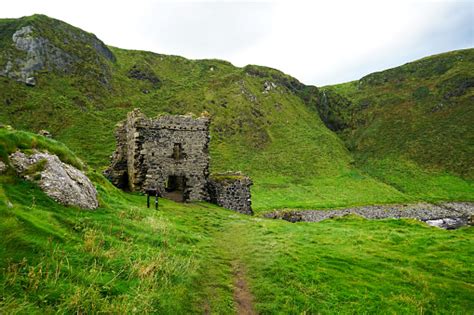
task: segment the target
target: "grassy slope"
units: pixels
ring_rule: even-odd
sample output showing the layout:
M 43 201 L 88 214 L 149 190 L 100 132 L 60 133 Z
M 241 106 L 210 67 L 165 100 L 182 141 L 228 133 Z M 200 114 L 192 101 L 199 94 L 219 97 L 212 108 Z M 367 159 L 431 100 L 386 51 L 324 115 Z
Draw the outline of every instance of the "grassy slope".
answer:
M 3 21 L 2 44 L 9 52 L 14 50 L 11 46 L 10 36 L 20 25 L 33 25 L 56 45 L 81 58 L 81 63 L 65 75 L 55 71 L 45 71 L 38 76 L 38 86 L 32 88 L 0 76 L 0 101 L 5 102 L 0 111 L 0 120 L 21 129 L 31 130 L 48 129 L 58 139 L 65 143 L 90 165 L 102 171 L 108 163 L 108 157 L 114 150 L 113 128 L 116 122 L 124 118 L 127 112 L 138 106 L 151 117 L 158 112 L 179 113 L 209 111 L 212 115 L 211 167 L 213 171 L 240 170 L 250 175 L 254 179 L 253 196 L 254 209 L 261 211 L 276 208 L 295 208 L 334 207 L 378 203 L 415 201 L 427 197 L 400 190 L 398 186 L 384 183 L 352 165 L 353 158 L 337 135 L 326 128 L 317 115 L 316 107 L 319 94 L 316 88 L 304 86 L 294 79 L 276 70 L 253 66 L 239 69 L 224 61 L 214 60 L 190 60 L 180 57 L 111 48 L 117 60 L 113 63 L 101 57 L 88 46 L 63 45 L 60 38 L 82 32 L 66 24 L 40 15 L 17 20 Z M 455 194 L 449 185 L 433 191 L 433 200 L 446 199 L 472 199 L 474 188 L 460 179 L 460 192 Z M 133 67 L 160 80 L 159 85 L 149 81 L 130 78 L 127 74 Z M 277 88 L 264 94 L 265 81 L 277 83 Z M 414 180 L 413 185 L 419 187 L 424 178 Z
M 99 174 L 92 170 L 86 170 L 99 192 L 100 208 L 95 211 L 83 211 L 58 205 L 42 193 L 35 184 L 18 179 L 11 170 L 0 177 L 0 265 L 0 313 L 89 313 L 94 312 L 175 314 L 180 313 L 233 313 L 236 306 L 233 299 L 234 267 L 239 266 L 244 270 L 254 299 L 255 309 L 261 313 L 355 313 L 393 312 L 398 313 L 467 313 L 473 309 L 474 279 L 472 260 L 474 253 L 474 229 L 468 228 L 452 231 L 442 230 L 411 221 L 399 220 L 367 221 L 353 217 L 313 224 L 293 224 L 242 215 L 207 204 L 180 204 L 160 199 L 160 210 L 146 209 L 144 196 L 126 194 L 113 187 Z M 77 161 L 73 153 L 60 144 L 31 134 L 0 129 L 0 146 L 5 154 L 21 147 L 26 151 L 35 147 L 61 153 L 64 160 Z
M 369 75 L 357 81 L 322 88 L 333 107 L 332 111 L 340 125 L 346 125 L 339 134 L 355 157 L 358 167 L 372 176 L 395 187 L 402 192 L 422 199 L 435 200 L 439 198 L 454 199 L 472 199 L 473 193 L 474 165 L 474 71 L 474 48 L 429 57 L 395 68 Z
M 224 264 L 221 258 L 213 254 L 214 230 L 207 227 L 210 220 L 216 227 L 219 223 L 219 217 L 228 212 L 217 207 L 206 204 L 178 204 L 165 200 L 160 200 L 160 211 L 146 209 L 143 196 L 124 193 L 112 186 L 102 175 L 91 169 L 83 168 L 98 188 L 100 208 L 94 212 L 61 206 L 49 198 L 34 184 L 19 179 L 11 168 L 0 177 L 0 232 L 3 236 L 0 245 L 0 312 L 40 313 L 65 312 L 70 313 L 97 312 L 101 311 L 125 313 L 131 312 L 188 313 L 202 311 L 207 292 L 201 289 L 205 267 L 210 263 L 226 274 L 230 274 L 229 267 Z M 60 155 L 63 160 L 81 166 L 82 162 L 62 144 L 31 133 L 0 129 L 0 151 L 3 157 L 19 148 L 28 151 L 34 149 L 49 151 Z M 232 310 L 233 305 L 223 301 L 229 301 L 232 293 L 229 288 L 219 293 L 219 298 L 214 301 L 213 308 L 220 313 Z M 225 286 L 228 277 L 219 283 Z
M 0 129 L 0 154 L 4 162 L 8 153 L 17 149 L 46 149 L 60 155 L 63 160 L 84 168 L 99 190 L 100 208 L 94 213 L 60 206 L 44 195 L 35 185 L 19 179 L 11 172 L 0 176 L 0 282 L 0 313 L 151 312 L 167 314 L 212 312 L 231 313 L 236 309 L 233 299 L 234 266 L 243 266 L 254 297 L 255 307 L 260 313 L 330 313 L 379 312 L 383 310 L 399 313 L 467 313 L 473 309 L 474 279 L 472 264 L 474 237 L 472 228 L 446 231 L 405 220 L 365 221 L 354 217 L 314 224 L 294 224 L 244 216 L 206 204 L 178 204 L 162 199 L 160 211 L 145 208 L 143 196 L 126 194 L 114 188 L 96 171 L 82 164 L 75 155 L 60 143 L 27 133 Z M 81 76 L 63 76 L 52 72 L 41 74 L 37 88 L 30 88 L 0 77 L 0 95 L 5 105 L 0 112 L 0 120 L 31 130 L 50 129 L 58 139 L 63 140 L 93 167 L 104 168 L 108 154 L 113 150 L 112 127 L 131 108 L 138 106 L 150 115 L 160 110 L 179 113 L 205 109 L 214 114 L 212 155 L 214 170 L 237 168 L 249 172 L 256 180 L 254 194 L 257 208 L 301 206 L 335 206 L 347 204 L 411 200 L 415 197 L 381 183 L 351 167 L 351 157 L 334 134 L 324 128 L 312 109 L 302 102 L 301 96 L 285 91 L 261 94 L 264 78 L 249 76 L 242 70 L 220 61 L 190 61 L 182 58 L 113 49 L 118 63 L 109 65 L 113 74 L 111 85 L 107 87 Z M 129 79 L 125 75 L 131 64 L 146 62 L 162 78 L 162 86 L 155 90 L 149 83 Z M 258 104 L 248 100 L 242 92 L 241 79 L 246 90 L 258 96 Z M 404 174 L 405 170 L 394 171 L 394 176 Z M 152 93 L 144 94 L 141 89 L 150 89 Z M 209 74 L 211 64 L 216 70 Z M 11 25 L 13 20 L 0 23 Z

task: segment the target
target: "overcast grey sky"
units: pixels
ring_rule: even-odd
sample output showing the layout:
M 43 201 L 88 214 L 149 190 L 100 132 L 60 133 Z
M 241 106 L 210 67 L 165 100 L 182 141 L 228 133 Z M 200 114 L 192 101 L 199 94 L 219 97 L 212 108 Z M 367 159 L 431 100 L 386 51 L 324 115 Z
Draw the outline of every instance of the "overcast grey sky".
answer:
M 19 1 L 2 1 L 0 8 L 0 17 L 17 17 L 40 13 L 62 20 L 95 34 L 107 44 L 122 48 L 148 50 L 158 53 L 180 55 L 191 59 L 214 58 L 227 60 L 238 66 L 249 64 L 263 65 L 279 69 L 297 78 L 302 82 L 319 86 L 358 79 L 366 74 L 402 64 L 425 56 L 450 50 L 474 47 L 474 0 L 454 1 L 441 0 L 339 1 L 160 1 L 153 0 L 116 1 L 83 0 L 79 1 L 51 0 L 23 0 Z

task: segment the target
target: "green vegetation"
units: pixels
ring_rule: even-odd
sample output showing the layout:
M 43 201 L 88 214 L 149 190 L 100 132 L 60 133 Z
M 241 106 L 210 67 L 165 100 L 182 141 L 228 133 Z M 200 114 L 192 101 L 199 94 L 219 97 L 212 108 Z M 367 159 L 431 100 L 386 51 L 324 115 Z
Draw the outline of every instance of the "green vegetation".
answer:
M 0 157 L 3 161 L 8 162 L 8 155 L 18 150 L 22 150 L 30 153 L 33 150 L 46 151 L 56 155 L 64 162 L 72 165 L 81 170 L 84 168 L 83 162 L 71 151 L 62 143 L 55 140 L 46 138 L 42 136 L 23 131 L 18 131 L 6 126 L 0 128 Z
M 20 179 L 10 172 L 0 176 L 0 278 L 0 313 L 80 313 L 101 312 L 174 314 L 179 313 L 234 313 L 238 307 L 234 297 L 234 284 L 238 276 L 248 283 L 254 302 L 254 308 L 261 313 L 332 313 L 337 309 L 338 313 L 376 313 L 381 311 L 399 313 L 431 312 L 442 313 L 467 313 L 474 307 L 472 299 L 474 278 L 471 261 L 474 254 L 474 228 L 465 228 L 453 231 L 442 230 L 409 220 L 367 221 L 357 217 L 349 217 L 315 223 L 296 223 L 245 216 L 206 203 L 182 204 L 160 199 L 159 211 L 146 208 L 146 197 L 135 194 L 127 194 L 115 188 L 99 173 L 90 169 L 87 174 L 97 186 L 101 207 L 93 212 L 61 206 L 45 195 L 36 185 Z M 58 142 L 24 132 L 3 130 L 0 134 L 0 148 L 5 152 L 19 147 L 27 151 L 41 142 L 41 149 L 53 152 L 68 152 L 62 156 L 72 161 L 76 158 Z M 361 180 L 357 174 L 350 174 L 356 180 Z M 245 271 L 239 275 L 236 269 Z M 347 178 L 333 184 L 345 182 Z
M 355 159 L 357 167 L 373 177 L 395 187 L 404 193 L 424 199 L 438 198 L 447 199 L 472 199 L 472 188 L 474 176 L 474 112 L 471 107 L 474 96 L 474 49 L 467 49 L 428 57 L 399 67 L 368 75 L 360 80 L 332 86 L 325 87 L 321 90 L 326 94 L 325 107 L 329 117 L 339 122 L 338 134 L 345 142 Z
M 420 223 L 406 220 L 369 221 L 356 217 L 323 221 L 319 223 L 283 224 L 279 222 L 265 220 L 252 224 L 241 221 L 232 222 L 231 235 L 243 235 L 244 239 L 237 238 L 232 246 L 233 251 L 240 253 L 250 275 L 249 280 L 257 302 L 257 309 L 262 313 L 335 313 L 342 314 L 365 313 L 385 313 L 408 314 L 429 312 L 438 313 L 464 313 L 472 308 L 473 278 L 472 260 L 473 228 L 465 229 L 453 233 L 427 227 Z
M 406 139 L 409 134 L 399 143 L 393 139 L 405 125 L 405 118 L 396 124 L 387 119 L 382 130 L 376 128 L 378 119 L 367 128 L 357 129 L 351 139 L 342 134 L 343 141 L 323 124 L 318 114 L 325 120 L 329 119 L 338 127 L 353 126 L 345 121 L 352 119 L 351 110 L 357 102 L 346 100 L 341 91 L 354 89 L 355 83 L 330 88 L 335 91 L 325 101 L 316 87 L 306 86 L 289 76 L 271 68 L 252 66 L 238 68 L 222 60 L 193 60 L 141 51 L 132 51 L 109 47 L 114 57 L 107 60 L 106 46 L 96 51 L 92 43 L 99 43 L 94 36 L 64 23 L 41 15 L 18 19 L 2 21 L 6 51 L 0 55 L 9 56 L 17 51 L 11 43 L 11 35 L 19 26 L 32 25 L 36 35 L 44 37 L 80 61 L 67 71 L 53 69 L 39 73 L 36 87 L 31 87 L 4 77 L 0 77 L 0 121 L 21 129 L 32 131 L 46 129 L 75 152 L 86 163 L 99 171 L 105 170 L 115 146 L 113 131 L 117 122 L 125 118 L 127 112 L 138 106 L 149 118 L 163 112 L 175 114 L 199 113 L 206 111 L 212 116 L 211 131 L 212 139 L 210 148 L 212 172 L 241 171 L 253 179 L 253 204 L 257 211 L 291 207 L 306 208 L 344 206 L 361 204 L 415 201 L 427 198 L 434 200 L 473 200 L 472 178 L 456 171 L 464 168 L 466 174 L 470 174 L 469 156 L 474 156 L 466 138 L 472 128 L 465 122 L 473 121 L 468 106 L 461 104 L 456 115 L 459 119 L 440 134 L 455 134 L 449 130 L 455 128 L 463 134 L 447 142 L 448 138 L 437 134 L 436 130 L 444 128 L 448 121 L 444 118 L 432 123 L 438 127 L 421 140 Z M 433 191 L 425 187 L 424 181 L 410 181 L 417 191 L 390 186 L 394 182 L 367 162 L 373 156 L 391 158 L 384 150 L 396 151 L 392 163 L 398 162 L 399 152 L 423 151 L 423 158 L 413 160 L 411 155 L 406 156 L 408 161 L 414 161 L 421 177 L 436 181 L 440 175 L 449 183 Z M 433 96 L 437 86 L 429 86 L 430 93 L 410 87 L 405 94 L 425 100 Z M 437 168 L 434 173 L 419 161 L 430 160 L 432 147 Z M 64 38 L 71 42 L 75 38 L 81 38 L 89 44 L 68 45 L 64 43 Z M 409 117 L 415 124 L 425 111 L 418 111 Z M 458 81 L 448 81 L 442 86 L 444 91 Z M 446 143 L 450 145 L 448 154 L 443 153 Z M 400 174 L 400 178 L 408 177 L 400 167 Z M 367 150 L 354 151 L 355 147 L 367 147 Z M 418 130 L 422 133 L 425 125 L 421 122 Z M 470 93 L 453 98 L 469 98 Z M 378 142 L 373 147 L 372 134 Z M 0 70 L 5 66 L 0 60 Z M 390 141 L 381 142 L 386 136 Z M 397 111 L 406 112 L 401 107 Z
M 100 207 L 92 212 L 61 206 L 45 195 L 36 185 L 18 178 L 10 167 L 0 179 L 0 313 L 236 313 L 238 305 L 233 291 L 236 281 L 247 282 L 256 312 L 263 313 L 470 313 L 474 308 L 473 227 L 448 232 L 409 220 L 366 221 L 355 216 L 314 223 L 300 223 L 263 219 L 259 214 L 273 209 L 326 208 L 385 203 L 474 199 L 473 154 L 472 70 L 473 50 L 453 52 L 367 76 L 361 80 L 324 88 L 320 91 L 274 69 L 255 66 L 237 68 L 221 60 L 188 60 L 180 57 L 111 48 L 112 59 L 93 35 L 42 15 L 0 21 L 0 69 L 4 69 L 7 59 L 17 54 L 10 37 L 21 26 L 32 25 L 36 36 L 42 36 L 80 61 L 65 72 L 54 68 L 39 72 L 35 88 L 0 76 L 0 122 L 31 131 L 49 129 L 56 140 L 6 127 L 0 128 L 0 159 L 8 165 L 8 155 L 18 149 L 28 153 L 34 149 L 57 154 L 61 160 L 85 171 L 98 190 Z M 101 175 L 115 146 L 113 128 L 135 106 L 148 115 L 198 113 L 206 111 L 212 115 L 211 134 L 212 172 L 239 170 L 254 180 L 252 192 L 256 217 L 244 216 L 206 203 L 182 204 L 160 199 L 159 211 L 146 208 L 146 197 L 117 190 Z M 41 169 L 41 164 L 30 171 L 34 177 Z
M 235 266 L 243 266 L 254 300 L 256 310 L 262 313 L 330 313 L 337 309 L 339 313 L 378 312 L 414 313 L 427 311 L 441 313 L 467 313 L 474 307 L 472 299 L 474 278 L 471 261 L 474 254 L 473 228 L 446 231 L 410 221 L 367 221 L 353 217 L 314 224 L 291 224 L 285 221 L 272 221 L 240 215 L 208 204 L 180 204 L 160 199 L 160 211 L 145 208 L 145 197 L 125 194 L 112 187 L 100 175 L 91 173 L 100 193 L 102 207 L 93 212 L 60 206 L 47 197 L 34 185 L 10 176 L 0 176 L 0 232 L 3 236 L 0 241 L 0 312 L 40 313 L 75 312 L 201 313 L 207 310 L 217 313 L 232 313 L 236 307 L 233 297 Z
M 94 212 L 62 207 L 43 194 L 36 186 L 13 177 L 1 177 L 0 231 L 3 236 L 0 242 L 0 312 L 40 313 L 78 313 L 91 312 L 138 313 L 155 312 L 168 314 L 175 313 L 196 313 L 201 310 L 205 292 L 200 289 L 200 284 L 203 280 L 202 271 L 211 264 L 225 273 L 227 266 L 211 255 L 209 243 L 214 240 L 205 223 L 225 211 L 216 207 L 193 205 L 178 205 L 166 200 L 160 201 L 160 211 L 146 209 L 144 197 L 124 194 L 112 187 L 99 175 L 93 175 L 99 188 L 102 207 Z M 232 310 L 233 304 L 223 306 L 213 305 L 216 312 L 224 313 Z M 230 285 L 218 298 L 231 299 Z
M 245 175 L 244 175 L 240 173 L 219 173 L 215 174 L 211 174 L 210 177 L 211 178 L 215 181 L 221 181 L 232 180 L 230 181 L 237 180 L 241 180 L 245 178 Z

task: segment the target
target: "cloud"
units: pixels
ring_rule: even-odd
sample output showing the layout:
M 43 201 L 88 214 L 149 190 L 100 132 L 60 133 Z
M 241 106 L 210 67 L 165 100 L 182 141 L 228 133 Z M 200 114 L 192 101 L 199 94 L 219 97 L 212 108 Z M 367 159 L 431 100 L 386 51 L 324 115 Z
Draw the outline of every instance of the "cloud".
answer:
M 106 43 L 117 47 L 148 50 L 160 53 L 181 55 L 190 58 L 216 58 L 228 60 L 237 65 L 258 64 L 280 69 L 306 83 L 320 85 L 336 83 L 357 79 L 368 73 L 399 65 L 427 55 L 455 49 L 472 47 L 474 43 L 473 27 L 474 13 L 474 1 L 277 1 L 242 2 L 226 1 L 212 2 L 135 0 L 95 1 L 24 0 L 20 2 L 10 1 L 2 6 L 2 17 L 14 17 L 42 13 L 60 19 L 94 33 Z
M 161 3 L 153 5 L 146 20 L 148 35 L 155 45 L 163 51 L 167 51 L 195 58 L 225 57 L 232 54 L 236 51 L 243 50 L 256 44 L 263 39 L 271 22 L 272 14 L 272 5 L 268 3 L 221 3 L 217 2 L 187 3 Z

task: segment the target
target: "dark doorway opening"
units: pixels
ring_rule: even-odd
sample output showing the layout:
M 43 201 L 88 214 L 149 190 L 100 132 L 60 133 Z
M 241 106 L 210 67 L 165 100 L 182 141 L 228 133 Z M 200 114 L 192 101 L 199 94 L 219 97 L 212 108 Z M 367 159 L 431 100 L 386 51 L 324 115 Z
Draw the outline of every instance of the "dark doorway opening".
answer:
M 178 202 L 182 202 L 185 201 L 185 197 L 186 181 L 184 176 L 177 176 L 173 175 L 168 177 L 168 179 L 166 187 L 166 191 L 164 195 L 164 197 Z

